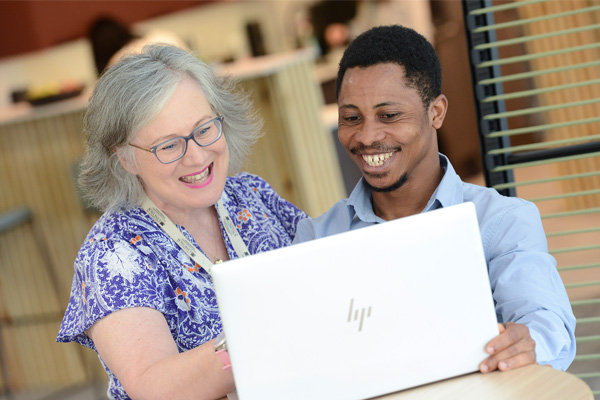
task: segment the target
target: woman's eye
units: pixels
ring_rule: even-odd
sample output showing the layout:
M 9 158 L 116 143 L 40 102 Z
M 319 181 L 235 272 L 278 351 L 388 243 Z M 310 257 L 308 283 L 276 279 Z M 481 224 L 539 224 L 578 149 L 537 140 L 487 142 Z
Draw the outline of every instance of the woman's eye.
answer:
M 207 127 L 200 130 L 196 131 L 195 135 L 199 136 L 203 136 L 209 133 L 210 129 L 210 127 Z
M 172 151 L 177 148 L 178 144 L 175 142 L 170 142 L 172 143 L 167 143 L 159 147 L 159 151 Z

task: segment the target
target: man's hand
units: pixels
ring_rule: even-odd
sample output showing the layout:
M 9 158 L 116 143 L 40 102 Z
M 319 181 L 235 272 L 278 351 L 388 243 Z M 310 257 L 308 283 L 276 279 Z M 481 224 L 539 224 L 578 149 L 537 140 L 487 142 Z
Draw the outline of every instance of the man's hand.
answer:
M 481 363 L 479 368 L 482 373 L 490 372 L 497 369 L 504 371 L 513 369 L 530 364 L 536 363 L 535 342 L 530 336 L 528 326 L 521 324 L 509 322 L 505 324 L 498 324 L 499 328 L 500 334 L 488 343 L 486 347 L 486 352 L 491 355 Z

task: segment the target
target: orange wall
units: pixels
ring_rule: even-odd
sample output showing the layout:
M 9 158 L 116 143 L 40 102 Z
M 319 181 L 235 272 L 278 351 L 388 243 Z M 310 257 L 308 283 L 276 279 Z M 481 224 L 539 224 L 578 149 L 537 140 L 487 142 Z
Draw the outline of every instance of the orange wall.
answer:
M 0 58 L 38 50 L 78 38 L 86 36 L 90 26 L 95 19 L 100 16 L 110 16 L 127 25 L 161 15 L 210 2 L 209 0 L 168 1 L 92 1 L 88 0 L 70 1 L 36 1 L 26 0 L 12 1 L 0 0 L 0 54 Z

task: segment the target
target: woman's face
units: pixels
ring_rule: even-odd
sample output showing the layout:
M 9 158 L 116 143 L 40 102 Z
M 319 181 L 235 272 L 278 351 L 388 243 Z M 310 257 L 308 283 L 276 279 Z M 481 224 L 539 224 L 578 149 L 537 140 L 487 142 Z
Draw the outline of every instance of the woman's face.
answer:
M 167 164 L 161 163 L 153 153 L 134 148 L 137 165 L 133 166 L 123 165 L 128 171 L 137 175 L 141 178 L 146 193 L 153 202 L 166 213 L 187 213 L 196 209 L 209 207 L 215 204 L 222 194 L 227 176 L 229 160 L 229 154 L 224 132 L 220 139 L 206 147 L 200 147 L 192 140 L 188 140 L 186 154 L 177 161 Z M 185 76 L 178 85 L 173 94 L 155 119 L 139 131 L 131 143 L 147 149 L 165 141 L 180 136 L 187 136 L 197 127 L 216 117 L 199 85 L 190 76 Z

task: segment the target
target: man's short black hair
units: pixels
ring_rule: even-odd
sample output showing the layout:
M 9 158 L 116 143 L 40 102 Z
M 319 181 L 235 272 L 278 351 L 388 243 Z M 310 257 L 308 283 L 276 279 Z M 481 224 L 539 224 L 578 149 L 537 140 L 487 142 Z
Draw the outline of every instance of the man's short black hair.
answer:
M 336 86 L 336 99 L 339 98 L 341 84 L 347 68 L 360 67 L 364 68 L 382 63 L 395 63 L 404 67 L 405 73 L 405 82 L 408 86 L 417 90 L 426 108 L 441 92 L 441 66 L 437 55 L 432 45 L 421 35 L 412 29 L 397 25 L 375 27 L 361 34 L 353 40 L 345 51 L 339 65 Z

